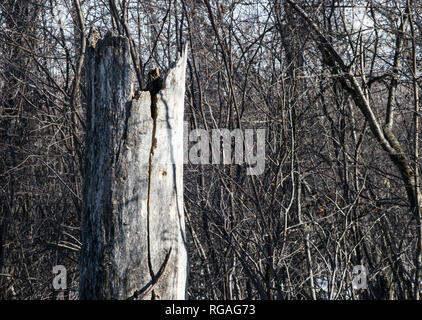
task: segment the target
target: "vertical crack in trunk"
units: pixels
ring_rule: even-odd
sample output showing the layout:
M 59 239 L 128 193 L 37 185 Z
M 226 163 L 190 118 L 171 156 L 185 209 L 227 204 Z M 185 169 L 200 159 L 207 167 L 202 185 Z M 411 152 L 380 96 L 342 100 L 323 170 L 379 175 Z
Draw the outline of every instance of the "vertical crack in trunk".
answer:
M 150 213 L 151 209 L 150 198 L 151 187 L 152 171 L 152 161 L 157 143 L 156 134 L 157 118 L 158 114 L 157 105 L 157 95 L 162 86 L 162 79 L 160 76 L 159 69 L 155 68 L 149 72 L 148 82 L 147 89 L 150 93 L 151 97 L 151 115 L 153 122 L 152 136 L 151 141 L 151 145 L 149 157 L 148 174 L 148 181 L 147 204 L 147 234 L 148 238 L 147 242 L 148 256 L 148 264 L 149 272 L 151 277 L 151 281 L 154 282 L 155 276 L 152 265 L 151 248 L 150 220 L 151 215 Z M 151 299 L 155 301 L 155 294 L 153 289 L 151 295 Z
M 151 99 L 150 109 L 151 113 L 151 117 L 153 121 L 153 125 L 151 139 L 151 145 L 149 154 L 148 171 L 147 209 L 147 260 L 149 272 L 151 279 L 145 286 L 140 289 L 135 291 L 132 296 L 127 299 L 129 300 L 138 299 L 142 299 L 146 296 L 151 293 L 151 300 L 159 299 L 159 295 L 155 294 L 154 289 L 159 280 L 164 274 L 166 270 L 172 249 L 172 247 L 170 247 L 164 259 L 164 260 L 156 275 L 153 269 L 151 249 L 151 228 L 150 224 L 151 216 L 151 191 L 152 169 L 152 165 L 154 154 L 157 144 L 157 140 L 156 135 L 158 111 L 157 107 L 158 93 L 162 89 L 163 80 L 160 76 L 159 69 L 155 68 L 149 72 L 147 86 L 145 91 L 149 91 Z

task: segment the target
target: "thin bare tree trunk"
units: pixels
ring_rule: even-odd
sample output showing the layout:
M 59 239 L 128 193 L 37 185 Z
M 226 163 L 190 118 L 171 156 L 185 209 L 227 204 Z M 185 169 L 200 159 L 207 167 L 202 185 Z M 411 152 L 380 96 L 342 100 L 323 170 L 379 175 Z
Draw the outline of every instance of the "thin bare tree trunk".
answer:
M 419 76 L 419 72 L 417 62 L 416 42 L 414 22 L 413 15 L 411 9 L 414 5 L 412 0 L 407 0 L 407 9 L 409 17 L 411 36 L 411 44 L 412 54 L 411 59 L 413 79 L 413 89 L 414 111 L 414 157 L 415 161 L 414 170 L 415 190 L 414 191 L 416 199 L 416 203 L 418 204 L 419 208 L 415 214 L 416 215 L 418 236 L 417 241 L 416 248 L 415 267 L 416 265 L 414 284 L 415 288 L 414 292 L 415 300 L 420 300 L 421 269 L 422 267 L 422 203 L 420 187 L 419 168 L 419 133 L 420 129 L 419 122 L 419 88 L 417 80 Z

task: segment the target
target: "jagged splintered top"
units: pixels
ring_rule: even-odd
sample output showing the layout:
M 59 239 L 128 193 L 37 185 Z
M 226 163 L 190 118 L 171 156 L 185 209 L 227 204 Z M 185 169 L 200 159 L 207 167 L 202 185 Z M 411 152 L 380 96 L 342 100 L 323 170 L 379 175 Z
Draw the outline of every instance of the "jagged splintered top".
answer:
M 101 39 L 100 35 L 96 29 L 92 29 L 89 35 L 87 40 L 88 44 L 88 48 L 97 52 L 101 52 L 103 50 L 108 47 L 114 47 L 118 48 L 129 49 L 129 41 L 127 37 L 118 35 L 112 31 L 108 31 L 105 36 Z
M 89 49 L 97 51 L 99 53 L 107 47 L 111 46 L 116 47 L 120 47 L 124 50 L 129 50 L 130 48 L 129 40 L 127 37 L 118 35 L 112 30 L 108 31 L 102 39 L 98 31 L 95 27 L 92 27 L 87 40 Z M 169 69 L 162 72 L 163 84 L 161 89 L 169 88 L 172 84 L 174 85 L 176 81 L 175 75 L 176 75 L 179 68 L 186 68 L 188 46 L 188 42 L 186 42 L 183 49 L 180 55 L 178 51 L 178 58 L 176 62 L 171 63 Z M 184 81 L 186 79 L 179 79 Z

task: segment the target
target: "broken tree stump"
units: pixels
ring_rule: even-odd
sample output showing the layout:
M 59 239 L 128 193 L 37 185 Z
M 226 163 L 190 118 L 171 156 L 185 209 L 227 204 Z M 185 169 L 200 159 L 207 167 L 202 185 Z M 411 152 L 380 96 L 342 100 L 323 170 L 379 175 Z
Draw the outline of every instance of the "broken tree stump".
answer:
M 108 34 L 104 39 L 90 43 L 86 58 L 87 92 L 86 151 L 83 171 L 84 181 L 83 190 L 82 249 L 80 263 L 80 299 L 185 299 L 188 272 L 183 203 L 183 123 L 186 61 L 187 51 L 186 47 L 176 63 L 163 78 L 157 90 L 141 91 L 135 96 L 129 42 L 127 38 Z

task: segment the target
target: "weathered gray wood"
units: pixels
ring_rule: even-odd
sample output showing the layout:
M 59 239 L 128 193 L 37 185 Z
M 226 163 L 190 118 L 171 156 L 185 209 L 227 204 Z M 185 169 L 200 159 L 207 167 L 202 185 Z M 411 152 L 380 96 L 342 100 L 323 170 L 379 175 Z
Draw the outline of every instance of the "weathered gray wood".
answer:
M 87 116 L 86 156 L 84 165 L 83 240 L 80 267 L 80 299 L 182 299 L 186 298 L 187 266 L 187 255 L 185 237 L 183 203 L 183 121 L 186 61 L 186 49 L 163 81 L 163 87 L 153 100 L 149 91 L 142 91 L 133 99 L 133 75 L 130 68 L 130 47 L 127 38 L 108 35 L 88 49 L 87 66 L 88 105 Z M 156 117 L 151 117 L 151 103 L 155 100 L 158 113 Z

